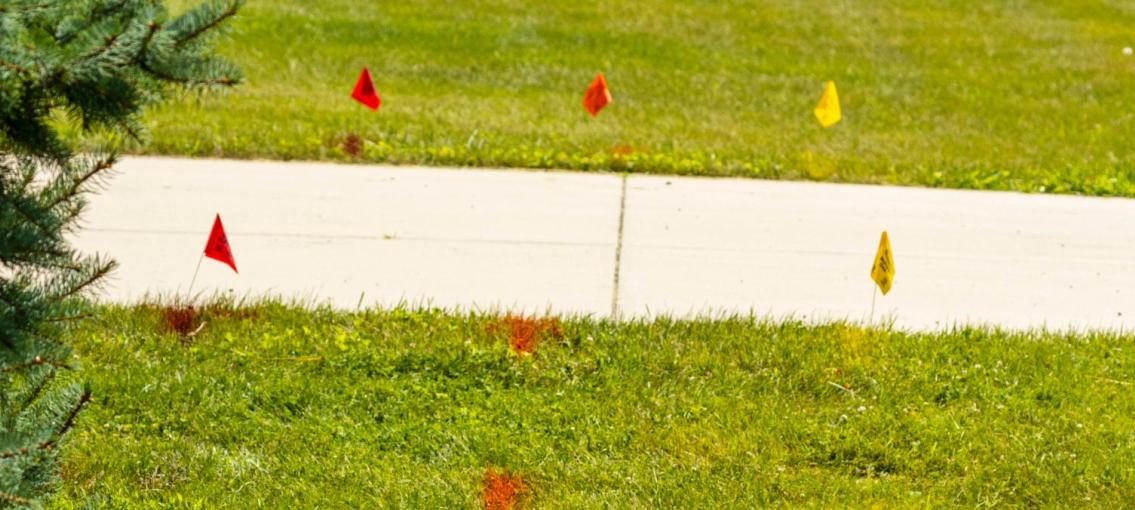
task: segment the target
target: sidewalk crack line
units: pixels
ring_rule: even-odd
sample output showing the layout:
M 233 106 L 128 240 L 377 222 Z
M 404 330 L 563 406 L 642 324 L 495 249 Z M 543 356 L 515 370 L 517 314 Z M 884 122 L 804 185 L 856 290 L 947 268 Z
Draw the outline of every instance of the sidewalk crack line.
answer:
M 622 175 L 617 238 L 615 250 L 615 259 L 613 277 L 613 290 L 611 312 L 612 319 L 617 321 L 619 317 L 620 272 L 621 268 L 621 259 L 624 231 L 626 205 L 628 173 Z

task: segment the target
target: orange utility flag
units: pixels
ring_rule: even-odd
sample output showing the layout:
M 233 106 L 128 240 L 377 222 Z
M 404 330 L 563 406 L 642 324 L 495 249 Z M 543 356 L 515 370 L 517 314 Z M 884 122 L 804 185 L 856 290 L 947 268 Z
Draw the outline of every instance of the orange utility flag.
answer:
M 206 257 L 222 262 L 230 266 L 234 271 L 238 273 L 229 243 L 219 214 L 217 215 L 204 252 Z
M 892 251 L 887 231 L 883 231 L 873 266 L 871 272 L 871 277 L 876 283 L 884 295 L 888 293 L 892 286 L 895 273 L 895 269 Z
M 381 99 L 377 93 L 369 69 L 364 67 L 352 94 L 352 98 L 363 104 L 372 110 L 377 111 L 381 104 Z
M 602 73 L 598 73 L 596 77 L 587 90 L 583 99 L 583 105 L 586 111 L 594 117 L 607 105 L 612 102 L 612 98 L 604 77 Z
M 815 116 L 824 128 L 828 128 L 841 121 L 841 109 L 838 95 L 836 87 L 833 81 L 827 81 L 825 85 L 825 89 L 821 98 L 814 111 Z

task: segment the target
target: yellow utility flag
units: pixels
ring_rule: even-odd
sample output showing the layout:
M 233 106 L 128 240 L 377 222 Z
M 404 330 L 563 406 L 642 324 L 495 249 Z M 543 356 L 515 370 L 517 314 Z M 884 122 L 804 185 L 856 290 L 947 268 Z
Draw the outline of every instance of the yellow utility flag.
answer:
M 814 111 L 815 116 L 824 128 L 828 128 L 841 121 L 841 110 L 837 90 L 833 81 L 827 81 L 825 85 L 825 89 L 821 98 Z
M 892 251 L 888 235 L 885 230 L 881 237 L 878 249 L 871 272 L 871 277 L 877 284 L 884 295 L 888 293 L 892 286 L 895 270 Z

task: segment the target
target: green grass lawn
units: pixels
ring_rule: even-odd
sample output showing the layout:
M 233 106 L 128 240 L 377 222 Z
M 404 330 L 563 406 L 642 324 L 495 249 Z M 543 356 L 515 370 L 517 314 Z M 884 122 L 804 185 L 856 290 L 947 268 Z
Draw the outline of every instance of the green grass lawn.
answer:
M 359 160 L 375 162 L 580 169 L 738 176 L 1135 196 L 1135 57 L 1123 56 L 1123 47 L 1135 45 L 1135 3 L 1124 0 L 1037 0 L 1026 2 L 988 2 L 983 0 L 745 1 L 638 0 L 626 2 L 577 2 L 532 0 L 376 2 L 337 0 L 250 0 L 221 49 L 245 69 L 249 83 L 225 97 L 189 98 L 148 114 L 153 142 L 139 152 L 255 158 L 353 160 L 341 147 L 352 134 L 364 141 Z M 810 113 L 828 79 L 839 84 L 845 121 L 823 131 Z M 580 105 L 585 88 L 598 71 L 606 73 L 616 102 L 593 120 Z M 364 64 L 372 69 L 385 104 L 376 115 L 348 98 Z M 193 2 L 177 0 L 178 10 Z
M 837 324 L 814 326 L 746 320 L 628 322 L 567 319 L 526 358 L 509 353 L 509 331 L 494 327 L 497 317 L 397 310 L 343 313 L 268 305 L 238 311 L 205 313 L 206 327 L 188 344 L 163 329 L 161 314 L 151 308 L 108 308 L 74 336 L 96 398 L 64 446 L 64 488 L 54 508 L 76 508 L 90 495 L 111 508 L 475 508 L 486 468 L 507 470 L 525 479 L 527 508 L 749 508 L 778 505 L 793 507 L 1126 507 L 1135 497 L 1135 356 L 1131 337 L 1106 334 L 1032 334 L 969 330 L 940 334 L 912 334 Z

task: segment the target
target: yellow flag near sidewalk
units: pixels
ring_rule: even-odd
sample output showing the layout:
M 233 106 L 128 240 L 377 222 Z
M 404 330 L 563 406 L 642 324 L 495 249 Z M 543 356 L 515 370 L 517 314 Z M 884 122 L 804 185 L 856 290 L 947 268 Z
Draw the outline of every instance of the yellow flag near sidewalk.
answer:
M 886 295 L 892 287 L 895 270 L 892 251 L 888 235 L 885 230 L 881 237 L 878 249 L 871 272 L 871 277 L 877 284 L 882 293 Z
M 813 113 L 824 128 L 828 128 L 841 121 L 841 110 L 837 90 L 833 81 L 826 81 L 825 88 L 822 96 Z

